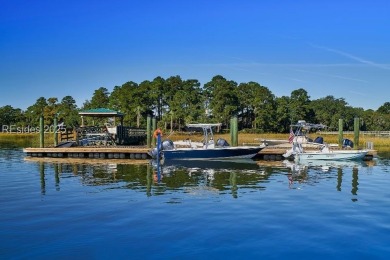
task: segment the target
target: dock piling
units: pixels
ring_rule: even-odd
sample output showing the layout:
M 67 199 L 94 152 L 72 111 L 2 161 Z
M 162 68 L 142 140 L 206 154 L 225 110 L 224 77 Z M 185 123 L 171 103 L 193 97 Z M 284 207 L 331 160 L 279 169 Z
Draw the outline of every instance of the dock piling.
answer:
M 359 141 L 360 125 L 360 121 L 358 117 L 355 117 L 354 120 L 354 142 L 355 146 L 353 146 L 357 149 L 359 149 Z
M 339 139 L 338 137 L 338 143 L 341 148 L 343 144 L 343 119 L 339 119 L 338 135 Z
M 150 148 L 151 148 L 151 139 L 152 135 L 151 126 L 151 117 L 149 114 L 147 117 L 147 147 Z
M 153 117 L 152 120 L 152 133 L 154 133 L 154 132 L 157 128 L 157 122 L 156 117 Z M 157 140 L 156 139 L 153 135 L 152 142 L 153 146 L 155 145 Z
M 57 116 L 54 116 L 53 125 L 54 142 L 54 146 L 57 146 L 58 144 L 58 131 L 57 127 L 58 129 L 57 120 Z
M 44 148 L 44 117 L 42 114 L 40 117 L 39 125 L 40 141 L 40 148 Z
M 238 146 L 238 121 L 237 116 L 233 116 L 231 120 L 231 125 L 230 129 L 231 133 L 231 145 L 234 146 Z

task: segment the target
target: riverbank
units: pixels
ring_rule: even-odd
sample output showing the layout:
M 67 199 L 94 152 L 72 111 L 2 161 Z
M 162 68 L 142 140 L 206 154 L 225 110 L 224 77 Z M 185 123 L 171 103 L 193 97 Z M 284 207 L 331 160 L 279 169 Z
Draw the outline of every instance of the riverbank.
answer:
M 238 137 L 238 141 L 239 145 L 246 144 L 260 144 L 260 140 L 267 139 L 288 140 L 288 134 L 269 133 L 259 134 L 239 133 Z M 390 152 L 390 138 L 384 137 L 375 137 L 359 136 L 359 147 L 366 148 L 367 142 L 372 142 L 374 145 L 374 149 L 380 152 Z M 180 140 L 190 139 L 196 141 L 201 141 L 203 136 L 200 134 L 175 133 L 163 136 L 163 139 L 167 138 L 173 140 L 173 141 Z M 338 135 L 331 134 L 327 135 L 322 134 L 321 136 L 323 137 L 325 142 L 330 143 L 338 143 Z M 222 138 L 226 140 L 230 143 L 230 134 L 219 134 L 217 133 L 213 135 L 215 139 Z M 353 141 L 355 136 L 351 135 L 344 135 L 344 138 L 347 138 Z
M 5 144 L 23 148 L 28 147 L 39 147 L 39 134 L 22 134 L 0 133 L 0 145 Z M 273 133 L 257 134 L 239 133 L 238 140 L 239 145 L 246 144 L 259 144 L 261 139 L 273 139 L 288 140 L 288 134 L 277 134 Z M 365 148 L 367 142 L 372 142 L 374 145 L 374 149 L 380 152 L 390 152 L 390 138 L 384 137 L 374 137 L 360 136 L 359 145 L 360 147 Z M 203 135 L 199 133 L 175 133 L 169 134 L 163 133 L 163 139 L 180 140 L 190 139 L 194 141 L 202 141 Z M 338 143 L 338 135 L 322 135 L 327 143 Z M 45 146 L 53 146 L 54 142 L 53 134 L 45 134 Z M 230 134 L 220 134 L 216 133 L 214 136 L 215 139 L 222 138 L 226 140 L 230 143 Z M 352 140 L 354 139 L 353 135 L 344 135 L 344 137 Z

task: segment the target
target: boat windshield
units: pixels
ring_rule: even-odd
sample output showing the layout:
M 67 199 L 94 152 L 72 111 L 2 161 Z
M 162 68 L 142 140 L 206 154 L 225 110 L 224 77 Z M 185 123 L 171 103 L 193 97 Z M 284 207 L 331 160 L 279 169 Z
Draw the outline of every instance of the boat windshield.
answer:
M 295 136 L 304 136 L 308 133 L 313 129 L 323 129 L 327 128 L 327 126 L 322 124 L 318 124 L 308 123 L 303 120 L 299 120 L 297 124 L 289 125 L 293 128 L 295 128 Z
M 192 128 L 201 128 L 203 131 L 204 139 L 204 143 L 206 146 L 210 143 L 208 142 L 212 143 L 214 139 L 212 128 L 215 127 L 219 127 L 223 124 L 219 123 L 216 123 L 210 124 L 198 123 L 200 124 L 187 124 L 187 127 Z

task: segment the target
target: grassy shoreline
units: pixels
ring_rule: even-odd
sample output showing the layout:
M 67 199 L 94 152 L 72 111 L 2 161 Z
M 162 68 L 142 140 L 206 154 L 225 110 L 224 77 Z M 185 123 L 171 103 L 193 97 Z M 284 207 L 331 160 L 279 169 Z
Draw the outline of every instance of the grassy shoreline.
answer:
M 17 147 L 39 147 L 40 145 L 40 138 L 39 133 L 0 133 L 0 145 L 4 146 Z M 46 132 L 45 137 L 45 146 L 53 146 L 54 142 L 54 135 Z
M 273 139 L 288 140 L 288 134 L 279 134 L 271 133 L 257 134 L 239 133 L 238 138 L 239 145 L 246 143 L 251 144 L 259 143 L 263 139 Z M 363 136 L 359 136 L 359 147 L 365 148 L 367 142 L 373 142 L 375 150 L 382 152 L 390 152 L 390 138 L 383 137 L 379 137 L 369 136 L 371 137 Z M 202 134 L 174 134 L 168 137 L 164 136 L 163 139 L 166 138 L 174 140 L 183 140 L 188 138 L 192 140 L 202 141 Z M 330 143 L 338 143 L 338 135 L 330 135 L 322 134 L 321 136 L 323 137 L 325 142 Z M 215 139 L 223 138 L 230 142 L 230 134 L 220 134 L 216 133 L 218 134 L 214 134 Z M 355 136 L 351 135 L 344 135 L 344 138 L 347 138 L 353 141 Z M 312 137 L 313 139 L 317 136 L 314 133 Z
M 39 138 L 39 134 L 35 133 L 26 134 L 6 133 L 0 133 L 0 144 L 3 144 L 20 147 L 39 147 L 40 140 Z M 288 139 L 288 134 L 276 134 L 272 133 L 260 134 L 239 133 L 238 140 L 239 144 L 247 143 L 254 144 L 259 143 L 259 140 L 264 139 Z M 373 142 L 374 146 L 374 149 L 380 152 L 390 152 L 390 138 L 383 137 L 365 136 L 359 136 L 359 147 L 365 147 L 367 142 Z M 172 135 L 164 134 L 163 139 L 179 140 L 190 139 L 194 141 L 201 141 L 203 137 L 200 133 L 193 134 L 189 133 L 173 133 Z M 338 135 L 326 135 L 322 134 L 322 136 L 327 143 L 338 143 Z M 45 146 L 53 146 L 54 142 L 54 135 L 49 133 L 45 135 Z M 220 134 L 216 133 L 214 139 L 223 138 L 230 142 L 230 134 Z M 344 135 L 344 138 L 347 138 L 353 141 L 355 136 L 351 135 Z

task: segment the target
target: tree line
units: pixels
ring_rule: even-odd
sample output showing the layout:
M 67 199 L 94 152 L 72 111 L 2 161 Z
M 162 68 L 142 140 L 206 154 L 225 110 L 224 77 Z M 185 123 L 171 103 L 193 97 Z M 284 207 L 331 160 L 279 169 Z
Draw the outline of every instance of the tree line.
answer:
M 120 86 L 115 86 L 111 92 L 106 87 L 101 87 L 95 90 L 91 98 L 83 103 L 82 107 L 77 107 L 75 99 L 71 96 L 65 96 L 60 100 L 56 97 L 39 97 L 36 102 L 24 111 L 18 108 L 14 108 L 10 105 L 0 107 L 0 125 L 33 126 L 38 124 L 40 115 L 44 115 L 46 125 L 52 125 L 55 116 L 64 121 L 67 126 L 78 126 L 80 122 L 79 111 L 96 108 L 107 108 L 124 113 L 124 125 L 145 128 L 147 115 L 155 116 L 160 127 L 174 129 L 183 129 L 187 123 L 203 122 L 212 123 L 222 123 L 225 128 L 229 128 L 229 123 L 232 116 L 237 116 L 240 130 L 259 133 L 264 132 L 284 133 L 289 131 L 290 125 L 302 120 L 313 123 L 322 123 L 332 129 L 337 130 L 339 118 L 344 120 L 344 130 L 353 130 L 355 116 L 360 118 L 361 130 L 372 131 L 384 131 L 390 129 L 390 102 L 386 102 L 375 111 L 370 109 L 366 110 L 362 108 L 349 106 L 344 98 L 336 98 L 330 95 L 312 101 L 307 91 L 301 88 L 292 91 L 290 96 L 276 97 L 270 89 L 255 82 L 239 83 L 226 79 L 218 74 L 202 86 L 198 80 L 194 79 L 183 80 L 180 76 L 172 76 L 166 79 L 157 77 L 151 81 L 146 80 L 138 84 L 132 81 L 127 82 Z

